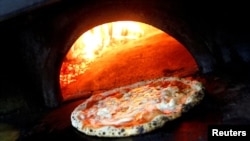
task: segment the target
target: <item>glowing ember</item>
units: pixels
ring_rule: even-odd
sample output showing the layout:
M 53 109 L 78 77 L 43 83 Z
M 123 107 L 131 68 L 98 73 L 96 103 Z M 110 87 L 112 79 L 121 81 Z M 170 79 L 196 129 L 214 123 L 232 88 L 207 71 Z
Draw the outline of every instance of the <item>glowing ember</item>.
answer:
M 92 62 L 97 58 L 103 55 L 107 50 L 111 50 L 120 46 L 127 43 L 140 38 L 144 35 L 145 30 L 153 29 L 153 27 L 142 23 L 129 21 L 120 21 L 118 22 L 114 22 L 101 25 L 93 28 L 89 30 L 80 36 L 73 45 L 68 52 L 64 61 L 61 68 L 60 77 L 60 84 L 62 88 L 72 82 L 76 81 L 76 77 L 84 73 L 88 69 L 88 65 Z

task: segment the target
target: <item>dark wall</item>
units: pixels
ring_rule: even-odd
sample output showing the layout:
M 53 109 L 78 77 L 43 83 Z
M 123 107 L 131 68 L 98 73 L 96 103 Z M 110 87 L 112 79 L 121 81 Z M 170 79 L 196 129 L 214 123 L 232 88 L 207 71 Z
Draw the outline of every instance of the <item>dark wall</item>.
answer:
M 250 60 L 250 54 L 249 23 L 247 20 L 249 11 L 244 3 L 228 3 L 220 4 L 209 1 L 204 1 L 200 2 L 168 0 L 168 1 L 159 0 L 145 1 L 141 0 L 135 1 L 116 0 L 100 1 L 69 1 L 65 0 L 58 3 L 49 5 L 23 13 L 0 23 L 1 52 L 0 87 L 0 115 L 17 111 L 24 108 L 35 107 L 56 107 L 60 105 L 61 100 L 58 77 L 61 62 L 64 56 L 71 45 L 80 34 L 92 27 L 110 21 L 130 19 L 148 23 L 165 31 L 174 37 L 186 46 L 197 62 L 202 74 L 220 71 L 238 73 L 249 68 Z
M 247 18 L 250 12 L 247 4 L 241 1 L 232 1 L 224 3 L 219 3 L 212 1 L 202 1 L 198 2 L 186 2 L 183 6 L 186 12 L 184 19 L 188 22 L 189 26 L 192 30 L 202 41 L 216 60 L 217 64 L 217 69 L 222 69 L 226 71 L 232 70 L 233 72 L 237 72 L 242 69 L 247 69 L 244 67 L 249 66 L 250 59 L 249 55 L 250 51 L 249 44 L 250 46 L 250 31 L 249 22 Z

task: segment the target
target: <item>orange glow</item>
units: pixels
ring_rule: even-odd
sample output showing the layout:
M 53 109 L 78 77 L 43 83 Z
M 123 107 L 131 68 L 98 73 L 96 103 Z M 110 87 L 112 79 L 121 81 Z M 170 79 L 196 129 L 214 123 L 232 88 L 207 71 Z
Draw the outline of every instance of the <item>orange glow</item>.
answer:
M 140 38 L 144 35 L 145 30 L 152 29 L 153 27 L 142 23 L 130 21 L 120 21 L 116 22 L 113 22 L 94 27 L 83 34 L 77 39 L 70 49 L 66 56 L 65 60 L 62 65 L 60 75 L 60 84 L 62 88 L 72 82 L 76 81 L 76 77 L 84 73 L 88 69 L 88 65 L 92 62 L 97 58 L 103 55 L 104 51 L 111 50 L 129 42 L 136 40 Z

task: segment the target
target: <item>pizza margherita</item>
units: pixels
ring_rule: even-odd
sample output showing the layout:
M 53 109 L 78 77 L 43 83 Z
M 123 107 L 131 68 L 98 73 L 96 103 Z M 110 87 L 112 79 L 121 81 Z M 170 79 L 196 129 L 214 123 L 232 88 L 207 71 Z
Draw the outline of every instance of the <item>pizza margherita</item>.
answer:
M 91 136 L 108 137 L 124 137 L 146 133 L 163 126 L 167 122 L 180 117 L 183 112 L 199 103 L 204 98 L 204 93 L 202 83 L 196 80 L 184 78 L 170 77 L 163 77 L 161 78 L 139 82 L 126 86 L 125 86 L 101 93 L 93 95 L 81 104 L 75 108 L 71 115 L 71 124 L 79 131 Z

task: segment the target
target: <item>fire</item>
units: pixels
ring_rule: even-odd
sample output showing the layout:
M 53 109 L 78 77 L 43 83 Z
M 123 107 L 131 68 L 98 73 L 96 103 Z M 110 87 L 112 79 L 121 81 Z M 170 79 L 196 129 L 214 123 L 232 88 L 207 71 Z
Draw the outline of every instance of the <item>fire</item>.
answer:
M 60 84 L 62 88 L 72 82 L 76 81 L 76 77 L 81 74 L 82 74 L 88 69 L 88 65 L 92 62 L 97 58 L 102 56 L 105 51 L 113 49 L 131 41 L 136 40 L 140 38 L 144 35 L 146 24 L 130 21 L 120 21 L 116 22 L 113 22 L 94 27 L 83 34 L 77 39 L 70 49 L 66 56 L 61 68 L 60 77 Z

